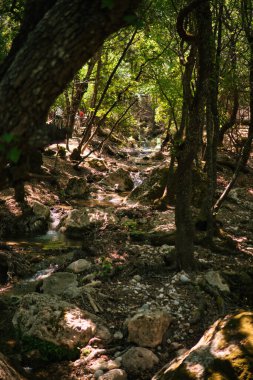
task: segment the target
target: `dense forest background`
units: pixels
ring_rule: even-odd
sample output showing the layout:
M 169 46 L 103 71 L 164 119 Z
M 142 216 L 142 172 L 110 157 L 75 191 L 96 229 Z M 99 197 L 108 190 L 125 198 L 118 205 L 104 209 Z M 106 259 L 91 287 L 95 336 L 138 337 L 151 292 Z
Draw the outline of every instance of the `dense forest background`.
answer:
M 0 0 L 0 202 L 2 206 L 0 226 L 0 283 L 5 286 L 26 273 L 26 258 L 19 256 L 24 252 L 18 247 L 16 252 L 6 243 L 12 232 L 27 235 L 47 230 L 57 209 L 59 222 L 57 229 L 69 239 L 76 233 L 82 241 L 72 261 L 88 256 L 92 263 L 79 272 L 87 271 L 92 265 L 100 267 L 93 272 L 92 281 L 102 281 L 109 294 L 114 290 L 114 276 L 121 276 L 127 287 L 133 274 L 136 282 L 156 278 L 152 286 L 159 286 L 169 271 L 174 271 L 168 289 L 178 283 L 180 298 L 187 301 L 181 320 L 191 313 L 195 291 L 198 297 L 198 322 L 203 318 L 203 326 L 192 329 L 187 344 L 195 343 L 209 323 L 240 307 L 250 309 L 252 293 L 247 288 L 253 281 L 253 272 L 240 276 L 231 271 L 238 265 L 251 268 L 252 241 L 251 204 L 253 117 L 253 0 L 199 0 L 126 0 L 122 1 L 112 0 Z M 90 201 L 100 197 L 104 190 L 122 196 L 119 210 L 93 208 Z M 43 299 L 49 288 L 39 280 L 32 295 L 17 303 L 24 310 L 33 310 L 32 302 L 53 302 Z M 219 276 L 219 266 L 229 269 L 224 277 L 235 292 L 241 291 L 238 298 L 228 297 L 228 289 Z M 88 277 L 84 279 L 72 268 L 79 281 L 74 287 L 79 307 L 83 300 L 79 292 Z M 96 297 L 103 296 L 84 290 L 92 310 L 98 313 L 102 311 L 96 304 Z M 65 256 L 49 274 L 64 273 L 70 263 Z M 49 265 L 44 253 L 30 259 L 29 265 L 40 262 L 40 270 Z M 226 321 L 219 324 L 211 339 L 215 340 L 216 332 L 222 330 L 228 344 L 234 326 L 225 334 Z M 141 157 L 142 152 L 154 154 L 146 158 L 142 168 L 135 166 L 132 156 Z M 146 250 L 150 253 L 151 270 L 146 262 L 133 263 Z M 244 324 L 253 317 L 250 313 L 239 318 L 241 331 L 247 335 Z M 174 315 L 180 315 L 180 310 L 172 292 L 168 297 L 172 302 Z M 209 277 L 218 281 L 213 287 L 204 273 L 210 265 L 215 270 Z M 173 321 L 161 312 L 164 327 L 161 336 Z M 184 341 L 183 329 L 192 323 L 187 320 L 175 339 Z M 170 356 L 160 354 L 164 346 L 156 352 L 163 365 Z M 153 379 L 170 380 L 166 370 Z M 137 244 L 155 246 L 156 251 L 142 249 Z M 244 181 L 244 191 L 231 192 Z M 163 343 L 162 338 L 147 348 L 154 348 Z M 206 307 L 212 309 L 212 301 L 217 309 L 207 314 Z M 14 307 L 8 303 L 8 313 L 14 314 Z M 193 378 L 185 372 L 177 378 Z M 248 373 L 252 373 L 252 362 L 249 358 Z M 158 298 L 163 299 L 164 289 L 160 289 Z M 241 224 L 236 227 L 234 211 Z M 131 270 L 126 266 L 126 256 L 130 260 Z M 194 282 L 200 272 L 205 278 Z M 134 302 L 128 294 L 125 302 Z M 14 317 L 16 326 L 22 318 Z M 228 199 L 237 205 L 226 204 Z M 147 379 L 150 372 L 139 379 Z M 171 349 L 173 341 L 167 338 Z M 187 291 L 181 290 L 186 283 Z M 133 241 L 137 245 L 129 248 Z
M 1 27 L 1 126 L 2 130 L 1 159 L 2 170 L 8 162 L 21 162 L 24 156 L 28 158 L 35 146 L 41 147 L 47 143 L 47 132 L 43 129 L 47 118 L 54 122 L 58 116 L 70 139 L 74 130 L 77 116 L 79 111 L 79 126 L 83 131 L 82 138 L 72 157 L 81 162 L 83 150 L 101 128 L 108 128 L 126 140 L 143 141 L 160 135 L 162 147 L 171 150 L 170 174 L 167 187 L 171 188 L 162 201 L 176 200 L 177 249 L 180 267 L 193 268 L 193 225 L 191 216 L 192 170 L 202 171 L 206 177 L 206 194 L 201 205 L 199 219 L 206 223 L 207 239 L 211 244 L 215 231 L 215 214 L 220 204 L 215 197 L 217 183 L 217 148 L 224 143 L 225 137 L 229 136 L 232 150 L 238 152 L 238 171 L 246 166 L 250 153 L 252 138 L 251 111 L 252 101 L 252 5 L 250 1 L 198 1 L 190 2 L 157 1 L 143 2 L 135 12 L 130 1 L 123 6 L 110 1 L 95 2 L 91 7 L 78 3 L 59 7 L 56 1 L 38 2 L 7 1 L 2 4 Z M 242 137 L 238 129 L 242 125 L 247 126 L 247 130 Z M 19 182 L 19 198 L 23 197 Z M 115 33 L 118 28 L 130 25 Z

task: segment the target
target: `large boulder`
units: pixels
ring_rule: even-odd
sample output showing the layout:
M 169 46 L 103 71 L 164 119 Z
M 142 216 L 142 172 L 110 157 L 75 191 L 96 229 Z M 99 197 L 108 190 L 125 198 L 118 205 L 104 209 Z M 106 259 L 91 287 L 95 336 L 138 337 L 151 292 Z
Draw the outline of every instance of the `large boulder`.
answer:
M 204 276 L 205 279 L 210 286 L 215 288 L 219 290 L 220 292 L 225 293 L 229 293 L 230 291 L 228 284 L 226 282 L 220 273 L 217 271 L 209 270 Z
M 37 201 L 34 201 L 32 205 L 32 209 L 35 216 L 41 219 L 49 220 L 50 214 L 50 208 L 47 206 Z
M 110 185 L 111 186 L 116 190 L 120 192 L 130 191 L 134 188 L 134 183 L 128 171 L 122 168 L 119 168 L 119 169 L 109 174 L 104 181 L 105 183 Z
M 141 347 L 132 347 L 126 352 L 122 355 L 122 365 L 126 372 L 132 375 L 136 376 L 142 374 L 142 373 L 151 369 L 157 364 L 159 363 L 159 359 L 151 350 Z
M 66 357 L 70 357 L 70 353 L 76 354 L 78 348 L 86 345 L 90 339 L 95 337 L 105 341 L 110 340 L 110 332 L 103 324 L 100 318 L 72 304 L 62 300 L 56 296 L 34 293 L 30 293 L 22 298 L 21 302 L 13 318 L 13 324 L 23 344 L 31 349 L 38 349 L 44 357 L 48 353 L 52 356 L 56 353 Z
M 19 374 L 18 373 L 9 363 L 6 357 L 1 353 L 0 354 L 0 380 L 25 380 L 25 378 Z
M 175 184 L 176 176 L 169 176 L 169 168 L 166 166 L 161 166 L 153 169 L 149 176 L 138 186 L 130 193 L 129 198 L 131 200 L 140 202 L 142 204 L 152 204 L 163 196 L 167 185 L 168 184 L 169 191 L 171 192 L 170 198 L 172 198 L 175 191 Z M 206 188 L 206 176 L 200 169 L 193 168 L 192 175 L 193 189 L 192 200 L 194 207 L 199 207 L 202 201 Z M 168 181 L 169 177 L 171 177 L 169 184 Z
M 216 380 L 228 380 L 232 379 L 239 380 L 253 379 L 253 312 L 242 312 L 242 313 L 226 317 L 214 323 L 206 332 L 199 342 L 193 348 L 174 360 L 159 371 L 151 380 Z
M 31 233 L 33 234 L 46 232 L 48 228 L 49 218 L 50 220 L 50 208 L 47 206 L 37 201 L 33 201 L 31 205 L 31 211 L 30 213 L 27 209 L 27 215 L 24 214 L 24 216 L 23 221 L 21 218 L 20 224 L 21 230 L 22 228 L 22 223 L 25 228 L 25 233 Z
M 130 193 L 129 198 L 131 200 L 138 201 L 143 204 L 148 204 L 152 203 L 157 199 L 161 198 L 164 192 L 166 186 L 169 173 L 169 169 L 166 167 L 160 167 L 152 170 L 148 178 L 147 178 L 138 186 Z
M 129 319 L 126 322 L 128 330 L 128 340 L 140 346 L 149 347 L 155 347 L 161 344 L 163 337 L 165 333 L 172 321 L 172 319 L 168 313 L 164 310 L 145 310 L 139 312 Z
M 62 223 L 61 231 L 65 233 L 67 236 L 75 238 L 76 237 L 80 237 L 84 234 L 96 229 L 104 228 L 109 225 L 113 225 L 117 224 L 117 219 L 110 209 L 106 209 L 108 210 L 103 210 L 95 208 L 90 209 L 86 208 L 81 208 L 79 209 L 74 209 L 71 211 L 69 213 Z
M 65 194 L 70 197 L 77 198 L 86 198 L 88 195 L 89 191 L 86 179 L 85 178 L 73 177 L 71 178 L 70 178 L 65 189 Z
M 95 158 L 88 160 L 89 167 L 90 167 L 100 172 L 104 172 L 109 170 L 103 159 Z
M 76 274 L 72 273 L 62 272 L 57 272 L 50 275 L 52 276 L 46 277 L 43 281 L 42 291 L 46 294 L 64 296 L 72 298 L 76 297 L 80 294 L 80 290 L 78 288 L 78 284 Z

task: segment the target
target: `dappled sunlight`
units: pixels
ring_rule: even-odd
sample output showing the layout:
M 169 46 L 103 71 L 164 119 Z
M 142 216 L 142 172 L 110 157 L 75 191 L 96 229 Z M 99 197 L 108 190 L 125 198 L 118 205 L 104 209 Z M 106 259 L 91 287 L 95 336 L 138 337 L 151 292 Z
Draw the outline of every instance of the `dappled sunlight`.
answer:
M 199 363 L 196 363 L 186 362 L 185 368 L 186 370 L 186 372 L 193 373 L 194 373 L 196 379 L 201 379 L 203 376 L 205 372 L 205 370 L 204 366 Z
M 23 214 L 23 210 L 21 206 L 18 202 L 17 203 L 13 197 L 6 199 L 4 206 L 5 206 L 6 210 L 7 211 L 14 216 L 16 216 L 17 217 L 22 215 Z
M 54 266 L 49 267 L 51 268 L 47 268 L 43 270 L 41 270 L 35 273 L 32 277 L 28 279 L 29 282 L 45 280 L 43 279 L 48 278 L 57 270 L 58 266 L 59 265 L 56 265 Z
M 123 193 L 119 194 L 112 192 L 101 192 L 103 193 L 91 194 L 91 196 L 93 196 L 86 199 L 77 199 L 71 200 L 71 204 L 75 206 L 92 207 L 90 208 L 96 207 L 100 207 L 104 208 L 109 207 L 119 207 L 126 203 L 126 193 Z
M 242 345 L 246 350 L 250 352 L 250 354 L 253 354 L 253 318 L 251 314 L 247 313 L 243 314 L 239 314 L 234 317 L 234 321 L 238 323 L 239 321 L 238 331 L 241 335 L 243 339 L 242 340 Z
M 87 334 L 87 333 L 94 334 L 96 330 L 96 326 L 94 322 L 91 321 L 91 319 L 85 319 L 79 309 L 72 309 L 67 311 L 64 314 L 64 322 L 69 329 L 73 330 L 73 334 L 75 331 L 79 333 L 83 331 Z
M 8 285 L 0 286 L 0 294 L 3 295 L 8 293 L 12 291 L 14 286 L 14 285 L 10 283 L 6 284 Z
M 111 252 L 110 251 L 109 255 L 112 260 L 122 262 L 122 263 L 126 261 L 129 257 L 129 255 L 125 252 L 120 252 L 115 250 Z
M 252 373 L 253 335 L 253 317 L 251 312 L 244 312 L 233 316 L 228 316 L 223 319 L 216 322 L 208 329 L 200 340 L 193 348 L 176 359 L 162 370 L 153 379 L 165 380 L 176 379 L 214 380 L 242 378 L 249 379 Z

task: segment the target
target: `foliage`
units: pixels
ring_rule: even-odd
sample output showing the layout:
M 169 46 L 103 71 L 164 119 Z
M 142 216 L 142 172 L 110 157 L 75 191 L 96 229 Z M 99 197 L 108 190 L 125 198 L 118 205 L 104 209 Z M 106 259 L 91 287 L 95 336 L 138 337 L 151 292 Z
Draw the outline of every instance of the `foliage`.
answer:
M 14 164 L 18 162 L 21 155 L 21 151 L 19 147 L 15 144 L 17 144 L 17 138 L 11 133 L 4 133 L 0 138 L 0 151 L 10 162 Z
M 252 0 L 232 1 L 223 0 L 211 1 L 176 1 L 164 0 L 144 1 L 136 14 L 133 10 L 140 1 L 117 2 L 113 0 L 102 0 L 92 5 L 93 17 L 85 21 L 95 20 L 91 28 L 94 38 L 86 40 L 85 24 L 78 11 L 80 6 L 86 10 L 87 2 L 73 3 L 71 17 L 65 19 L 61 32 L 56 34 L 56 42 L 61 41 L 61 49 L 55 49 L 56 44 L 41 44 L 45 50 L 37 46 L 31 51 L 34 64 L 30 73 L 34 75 L 29 83 L 30 71 L 25 68 L 20 57 L 25 61 L 33 37 L 33 45 L 40 25 L 54 15 L 56 1 L 0 1 L 3 12 L 0 18 L 0 61 L 4 61 L 0 68 L 0 86 L 2 106 L 1 113 L 0 158 L 4 170 L 7 164 L 19 164 L 23 146 L 28 151 L 36 137 L 36 131 L 45 120 L 48 109 L 53 102 L 54 114 L 58 106 L 62 110 L 61 123 L 71 133 L 74 128 L 68 128 L 70 118 L 75 123 L 81 138 L 77 151 L 77 157 L 81 157 L 79 164 L 86 158 L 82 154 L 101 127 L 110 129 L 109 135 L 118 133 L 118 141 L 127 140 L 131 136 L 140 143 L 148 142 L 160 135 L 164 137 L 164 145 L 171 146 L 171 175 L 178 171 L 176 218 L 177 231 L 181 230 L 181 236 L 176 238 L 176 247 L 183 242 L 182 236 L 186 237 L 185 253 L 193 251 L 191 212 L 192 200 L 192 170 L 194 161 L 206 160 L 207 190 L 201 208 L 209 222 L 210 241 L 212 239 L 213 207 L 217 182 L 216 166 L 218 141 L 223 142 L 222 132 L 241 122 L 238 117 L 238 110 L 244 112 L 253 107 L 252 93 L 253 61 Z M 251 122 L 243 162 L 244 166 L 249 156 L 253 133 Z M 111 263 L 105 259 L 101 261 L 101 273 L 107 274 L 112 272 Z M 76 39 L 67 37 L 74 23 L 77 34 Z M 46 27 L 41 31 L 47 42 L 52 31 Z M 60 17 L 68 5 L 67 0 L 61 0 Z M 14 108 L 5 113 L 14 97 L 16 99 Z M 96 149 L 102 151 L 105 141 L 96 143 Z M 102 23 L 96 23 L 100 18 L 105 20 L 107 27 Z M 241 120 L 249 124 L 244 114 Z M 134 229 L 134 225 L 127 225 L 128 230 Z M 116 26 L 111 25 L 112 20 L 116 21 Z M 85 114 L 80 119 L 80 110 Z M 61 90 L 63 93 L 55 100 Z M 49 49 L 51 54 L 44 54 Z
M 106 278 L 110 277 L 114 270 L 113 265 L 113 264 L 109 258 L 105 257 L 100 257 L 98 264 L 97 277 L 100 278 Z
M 137 229 L 137 225 L 138 225 L 137 221 L 130 219 L 125 221 L 124 221 L 122 225 L 128 229 L 126 230 L 133 231 Z
M 0 0 L 0 7 L 1 11 L 0 22 L 0 63 L 4 59 L 10 49 L 11 44 L 19 29 L 20 23 L 23 16 L 24 4 L 24 0 L 13 1 L 7 0 Z

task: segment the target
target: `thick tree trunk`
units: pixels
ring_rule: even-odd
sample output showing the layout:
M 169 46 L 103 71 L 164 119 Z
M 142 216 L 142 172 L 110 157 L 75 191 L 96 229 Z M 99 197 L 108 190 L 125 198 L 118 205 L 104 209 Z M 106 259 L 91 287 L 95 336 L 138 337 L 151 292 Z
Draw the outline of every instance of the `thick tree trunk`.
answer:
M 209 1 L 201 2 L 200 1 L 196 11 L 197 31 L 196 43 L 198 50 L 198 76 L 196 84 L 196 91 L 192 103 L 189 108 L 189 120 L 186 129 L 186 136 L 184 141 L 179 147 L 177 157 L 178 161 L 177 176 L 176 203 L 175 217 L 176 227 L 176 249 L 179 267 L 187 270 L 194 269 L 194 248 L 193 244 L 194 238 L 194 231 L 191 213 L 192 183 L 192 171 L 193 161 L 196 157 L 199 149 L 203 123 L 204 110 L 208 75 L 208 69 L 209 60 L 205 50 L 206 40 L 206 21 L 210 16 L 210 6 Z M 197 4 L 197 2 L 192 3 Z
M 178 164 L 176 181 L 177 185 L 176 192 L 176 206 L 175 215 L 176 229 L 176 247 L 178 267 L 185 270 L 190 270 L 194 269 L 194 256 L 193 258 L 194 245 L 193 241 L 194 237 L 194 229 L 192 221 L 191 209 L 192 183 L 192 164 L 193 160 L 192 155 L 187 159 L 178 160 Z
M 219 67 L 219 63 L 220 59 L 218 50 L 215 63 L 215 49 L 214 38 L 212 28 L 212 17 L 209 3 L 206 3 L 205 22 L 206 26 L 203 30 L 203 39 L 205 43 L 201 52 L 205 66 L 206 86 L 205 97 L 206 95 L 206 134 L 207 138 L 206 151 L 206 161 L 207 183 L 205 195 L 201 209 L 201 218 L 207 222 L 207 238 L 210 243 L 212 242 L 214 233 L 214 226 L 213 209 L 214 197 L 216 189 L 217 175 L 216 163 L 217 157 L 217 151 L 219 127 L 219 118 L 217 104 L 218 99 Z M 218 42 L 221 38 L 221 24 L 219 29 Z M 219 22 L 221 23 L 221 14 Z
M 37 23 L 34 22 L 27 34 L 27 38 L 17 38 L 15 46 L 11 54 L 11 59 L 7 58 L 8 65 L 3 65 L 1 72 L 2 76 L 0 82 L 0 140 L 6 132 L 15 136 L 16 149 L 21 149 L 43 145 L 43 128 L 41 128 L 45 121 L 49 108 L 59 94 L 63 91 L 67 84 L 81 67 L 99 48 L 107 36 L 126 25 L 127 15 L 133 14 L 133 9 L 141 2 L 137 0 L 129 0 L 113 2 L 113 7 L 103 7 L 100 0 L 89 1 L 79 0 L 51 0 L 35 2 L 41 13 L 40 17 L 36 17 Z M 8 159 L 3 148 L 0 153 L 0 169 Z M 45 14 L 45 3 L 48 7 Z M 31 20 L 34 14 L 30 14 Z M 27 11 L 29 15 L 29 6 Z

